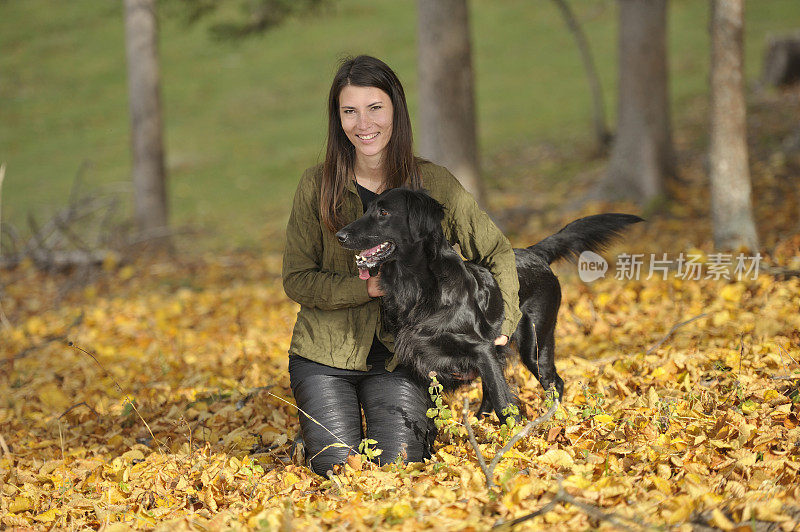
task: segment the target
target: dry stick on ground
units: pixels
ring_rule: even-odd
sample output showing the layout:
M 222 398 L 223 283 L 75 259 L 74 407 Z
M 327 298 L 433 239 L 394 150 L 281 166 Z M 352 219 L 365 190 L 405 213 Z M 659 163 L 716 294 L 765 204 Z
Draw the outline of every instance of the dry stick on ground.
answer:
M 492 473 L 488 469 L 484 458 L 480 450 L 470 423 L 468 419 L 469 409 L 469 402 L 467 397 L 464 397 L 463 416 L 464 424 L 467 429 L 469 440 L 475 451 L 481 469 L 487 479 L 487 484 L 492 477 Z
M 683 322 L 677 324 L 672 327 L 668 332 L 659 342 L 649 349 L 646 353 L 648 355 L 659 347 L 668 340 L 675 331 L 679 328 L 692 322 L 708 315 L 706 312 L 701 314 Z
M 94 408 L 84 401 L 78 403 L 73 405 L 67 409 L 60 415 L 58 419 L 62 418 L 68 413 L 74 409 L 80 406 L 86 406 L 95 416 L 99 418 L 100 416 L 99 414 Z
M 331 435 L 337 440 L 345 447 L 351 450 L 355 455 L 360 455 L 360 453 L 345 443 L 342 439 L 337 436 L 326 427 L 303 410 L 296 405 L 279 396 L 267 391 L 269 395 L 284 402 L 289 405 L 295 408 L 307 417 L 312 421 L 321 427 L 327 432 Z M 324 450 L 332 446 L 330 445 L 322 449 Z
M 793 358 L 789 353 L 782 345 L 778 344 L 777 344 L 779 348 L 781 354 L 785 354 L 796 364 L 798 364 L 798 361 Z M 784 364 L 787 368 L 788 370 L 788 366 L 785 362 Z
M 505 523 L 501 523 L 493 527 L 493 529 L 509 529 L 523 522 L 550 511 L 559 503 L 563 503 L 572 505 L 578 508 L 591 517 L 601 521 L 608 521 L 623 530 L 632 531 L 633 529 L 622 522 L 623 519 L 636 523 L 643 528 L 647 528 L 647 525 L 637 519 L 623 517 L 611 512 L 605 512 L 592 505 L 578 500 L 574 497 L 570 495 L 564 490 L 560 477 L 558 480 L 558 490 L 553 499 L 539 510 Z
M 526 436 L 534 428 L 550 419 L 556 411 L 559 405 L 559 401 L 555 401 L 548 411 L 541 416 L 529 422 L 516 434 L 508 441 L 504 447 L 499 450 L 488 467 L 486 465 L 470 425 L 467 418 L 467 400 L 465 399 L 464 419 L 467 429 L 471 444 L 476 452 L 481 468 L 486 478 L 486 484 L 487 488 L 491 488 L 495 485 L 493 481 L 494 470 L 502 458 L 504 454 L 510 450 L 518 441 Z
M 134 403 L 124 391 L 119 383 L 114 378 L 102 365 L 92 353 L 76 345 L 72 341 L 68 341 L 68 346 L 84 353 L 93 359 L 98 366 L 114 383 L 117 388 L 124 397 L 126 402 L 131 405 L 132 408 L 136 413 L 147 429 L 155 443 L 157 444 L 159 452 L 163 453 L 162 446 L 169 451 L 165 444 L 162 443 L 156 438 L 149 425 L 143 417 Z

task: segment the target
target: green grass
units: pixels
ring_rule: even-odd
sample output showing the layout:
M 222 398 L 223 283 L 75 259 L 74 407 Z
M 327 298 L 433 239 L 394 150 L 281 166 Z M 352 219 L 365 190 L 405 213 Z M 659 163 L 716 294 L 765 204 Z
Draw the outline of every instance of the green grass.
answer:
M 173 223 L 206 229 L 202 238 L 192 238 L 191 245 L 205 250 L 245 246 L 277 248 L 296 182 L 303 169 L 318 162 L 323 152 L 326 94 L 339 56 L 365 52 L 387 60 L 404 82 L 413 116 L 416 112 L 416 3 L 410 0 L 340 1 L 326 12 L 292 21 L 265 35 L 235 44 L 214 42 L 207 33 L 208 22 L 189 27 L 171 10 L 161 10 L 161 67 Z M 0 158 L 8 167 L 3 193 L 3 219 L 21 228 L 29 211 L 42 218 L 63 204 L 80 166 L 87 164 L 82 180 L 85 188 L 126 184 L 130 169 L 127 93 L 121 3 L 90 0 L 0 0 Z M 591 109 L 587 85 L 575 45 L 551 1 L 506 0 L 471 3 L 480 144 L 483 158 L 545 141 L 564 146 L 589 142 Z M 670 10 L 671 92 L 676 128 L 704 102 L 708 75 L 708 3 L 697 0 L 672 0 Z M 611 117 L 616 103 L 616 3 L 609 0 L 572 0 L 593 47 Z M 758 75 L 765 34 L 792 29 L 800 18 L 800 4 L 795 0 L 771 0 L 747 4 L 746 63 L 749 80 Z

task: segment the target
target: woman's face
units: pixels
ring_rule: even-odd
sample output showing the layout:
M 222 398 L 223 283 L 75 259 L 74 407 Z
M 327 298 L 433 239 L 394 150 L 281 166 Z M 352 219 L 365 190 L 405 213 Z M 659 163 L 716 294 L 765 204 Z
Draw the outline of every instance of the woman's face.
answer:
M 355 148 L 357 157 L 365 160 L 374 159 L 380 161 L 391 137 L 393 122 L 393 106 L 389 95 L 379 88 L 348 85 L 341 90 L 339 97 L 339 113 L 342 126 L 346 135 Z

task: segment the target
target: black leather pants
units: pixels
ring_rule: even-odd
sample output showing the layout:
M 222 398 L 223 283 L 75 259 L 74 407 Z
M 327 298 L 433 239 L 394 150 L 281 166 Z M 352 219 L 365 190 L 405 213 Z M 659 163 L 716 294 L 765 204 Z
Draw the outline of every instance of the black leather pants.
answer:
M 320 423 L 316 423 L 300 412 L 300 423 L 305 446 L 306 462 L 313 471 L 324 476 L 333 465 L 343 463 L 349 454 L 358 454 L 360 441 L 365 438 L 373 439 L 379 442 L 372 448 L 379 448 L 383 452 L 374 460 L 380 464 L 392 462 L 400 455 L 408 462 L 430 458 L 430 448 L 436 436 L 436 429 L 425 414 L 432 404 L 426 387 L 412 379 L 408 371 L 398 367 L 394 372 L 384 372 L 380 374 L 348 375 L 305 374 L 300 382 L 293 382 L 293 392 L 298 407 Z M 365 415 L 366 435 L 362 430 L 361 408 Z M 328 446 L 344 442 L 348 447 Z

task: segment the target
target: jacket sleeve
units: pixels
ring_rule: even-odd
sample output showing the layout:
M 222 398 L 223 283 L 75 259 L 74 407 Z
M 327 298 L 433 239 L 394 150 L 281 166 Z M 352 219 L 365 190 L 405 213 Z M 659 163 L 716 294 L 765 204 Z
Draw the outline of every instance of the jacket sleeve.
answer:
M 519 306 L 519 283 L 514 252 L 510 243 L 485 212 L 481 210 L 474 198 L 463 187 L 453 175 L 448 173 L 453 182 L 448 188 L 449 225 L 451 233 L 460 246 L 462 255 L 468 260 L 475 262 L 485 267 L 490 271 L 497 283 L 501 292 L 504 306 L 504 321 L 501 328 L 501 334 L 511 337 L 522 316 Z
M 323 237 L 319 214 L 318 196 L 315 192 L 315 181 L 308 170 L 298 185 L 286 231 L 286 241 L 283 259 L 282 276 L 284 290 L 288 297 L 304 306 L 326 310 L 333 310 L 361 305 L 371 300 L 366 287 L 366 282 L 351 274 L 327 271 L 321 269 L 323 251 Z

